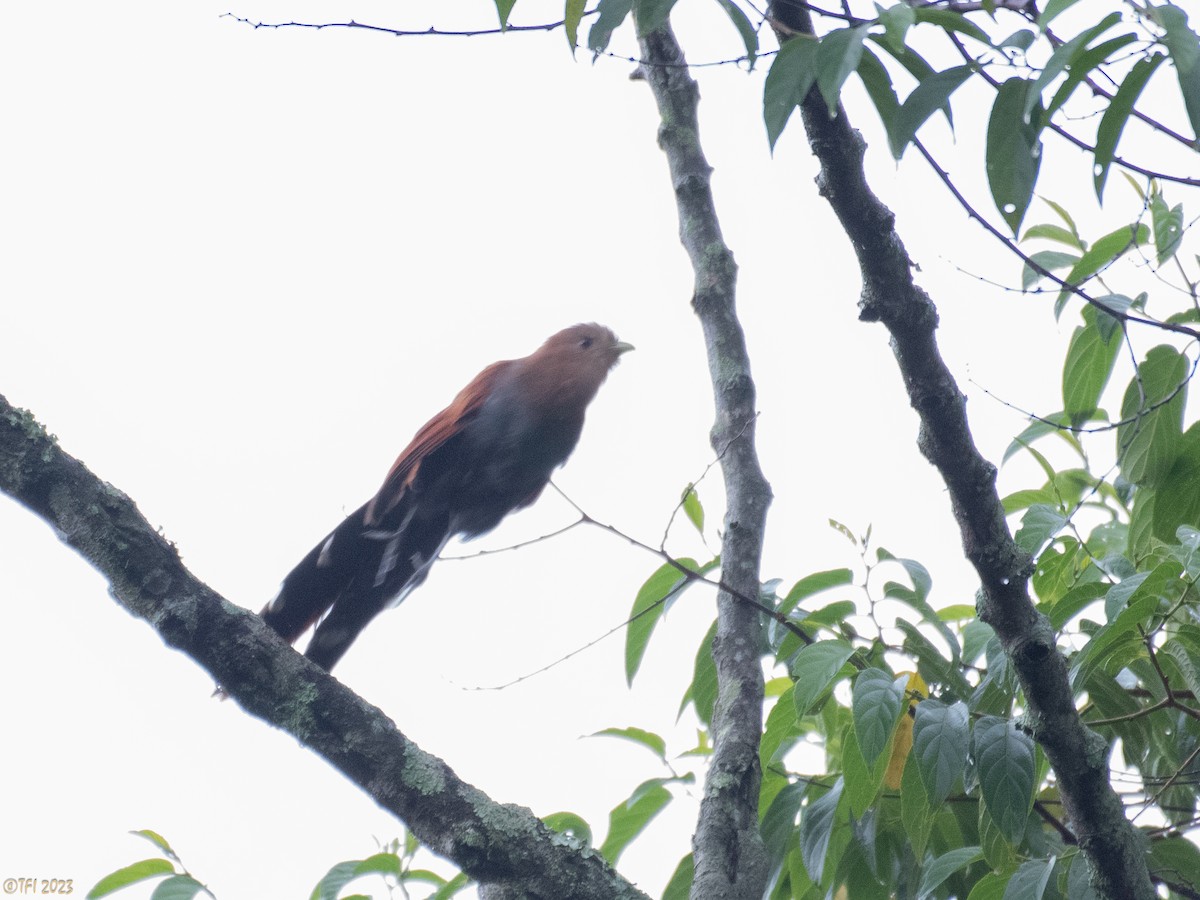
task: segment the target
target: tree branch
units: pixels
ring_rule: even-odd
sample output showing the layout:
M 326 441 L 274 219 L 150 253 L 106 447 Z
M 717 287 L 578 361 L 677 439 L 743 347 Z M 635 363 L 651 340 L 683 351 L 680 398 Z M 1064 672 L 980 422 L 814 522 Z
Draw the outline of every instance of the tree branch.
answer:
M 125 494 L 98 479 L 83 464 L 63 451 L 28 412 L 14 408 L 0 395 L 0 488 L 49 524 L 65 543 L 76 550 L 109 580 L 112 595 L 123 607 L 152 625 L 168 645 L 180 650 L 204 667 L 247 712 L 291 734 L 330 763 L 408 827 L 428 848 L 451 860 L 482 885 L 486 895 L 537 898 L 642 898 L 646 896 L 614 872 L 599 854 L 547 829 L 527 808 L 497 803 L 459 778 L 442 760 L 428 754 L 404 736 L 387 716 L 287 646 L 257 616 L 225 600 L 185 570 L 173 545 L 155 531 Z
M 758 753 L 762 724 L 763 675 L 760 660 L 760 619 L 757 611 L 734 596 L 757 597 L 760 591 L 759 571 L 765 519 L 772 494 L 758 463 L 755 445 L 756 394 L 743 332 L 735 308 L 736 266 L 720 230 L 710 186 L 710 169 L 699 141 L 698 89 L 686 67 L 685 57 L 668 24 L 638 39 L 644 64 L 638 73 L 649 84 L 660 114 L 659 144 L 667 159 L 680 222 L 681 241 L 691 260 L 696 283 L 692 304 L 704 332 L 717 417 L 709 438 L 718 452 L 726 488 L 727 509 L 722 554 L 722 588 L 717 596 L 718 624 L 713 653 L 719 682 L 713 722 L 714 748 L 694 840 L 695 868 L 692 896 L 710 898 L 756 898 L 762 896 L 767 876 L 767 859 L 758 828 L 758 805 L 761 776 Z
M 864 142 L 851 128 L 842 109 L 833 117 L 815 89 L 800 106 L 810 145 L 822 168 L 817 182 L 850 239 L 860 264 L 863 287 L 859 303 L 861 320 L 885 325 L 909 398 L 921 421 L 918 446 L 945 481 L 967 555 L 982 580 L 977 606 L 980 619 L 992 626 L 1017 673 L 1026 699 L 1026 724 L 1044 749 L 1054 769 L 1070 824 L 1091 864 L 1094 885 L 1102 897 L 1125 900 L 1151 900 L 1155 895 L 1139 840 L 1107 778 L 1108 745 L 1102 737 L 1084 727 L 1074 705 L 1065 661 L 1055 646 L 1055 635 L 1048 621 L 1034 609 L 1027 589 L 1033 561 L 1014 544 L 995 485 L 996 468 L 982 457 L 974 443 L 966 415 L 965 399 L 942 359 L 936 342 L 937 310 L 928 295 L 913 283 L 910 258 L 895 228 L 895 216 L 870 191 L 863 168 Z M 779 3 L 772 11 L 795 31 L 812 34 L 808 13 Z

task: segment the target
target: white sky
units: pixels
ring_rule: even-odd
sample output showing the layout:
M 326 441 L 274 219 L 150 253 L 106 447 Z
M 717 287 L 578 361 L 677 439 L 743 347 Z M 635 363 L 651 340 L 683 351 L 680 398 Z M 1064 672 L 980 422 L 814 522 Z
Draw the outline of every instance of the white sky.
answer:
M 0 35 L 0 107 L 6 136 L 0 154 L 1 394 L 34 412 L 70 453 L 126 492 L 178 547 L 191 570 L 233 601 L 258 610 L 308 547 L 372 493 L 409 436 L 487 362 L 527 353 L 556 329 L 578 321 L 601 320 L 635 345 L 594 402 L 580 447 L 555 481 L 595 517 L 655 544 L 682 488 L 709 464 L 710 389 L 651 96 L 623 61 L 571 58 L 560 33 L 465 39 L 399 38 L 344 30 L 251 30 L 220 13 L 273 21 L 354 19 L 403 27 L 491 27 L 490 2 L 317 4 L 292 2 L 95 4 L 7 5 Z M 0 877 L 72 878 L 81 893 L 108 871 L 154 853 L 128 830 L 157 829 L 220 899 L 304 896 L 332 863 L 368 855 L 400 826 L 293 739 L 209 697 L 212 679 L 108 599 L 104 581 L 21 507 L 0 498 L 0 695 L 5 723 L 0 781 Z M 636 725 L 668 735 L 672 754 L 693 746 L 693 720 L 673 724 L 698 640 L 713 617 L 712 595 L 695 588 L 659 628 L 633 690 L 624 687 L 621 635 L 532 680 L 496 693 L 463 689 L 509 681 L 571 651 L 622 621 L 656 560 L 597 530 L 578 530 L 532 549 L 435 567 L 427 585 L 365 632 L 336 675 L 394 718 L 403 731 L 497 800 L 582 814 L 602 839 L 608 810 L 646 778 L 668 774 L 634 744 L 580 737 L 610 726 Z M 761 121 L 762 76 L 729 66 L 701 71 L 704 134 L 724 229 L 741 268 L 739 302 L 760 386 L 760 454 L 776 495 L 763 577 L 784 579 L 856 562 L 853 549 L 825 523 L 831 516 L 932 570 L 935 607 L 972 601 L 974 588 L 939 480 L 915 449 L 916 428 L 881 329 L 856 322 L 857 264 L 812 180 L 815 170 L 797 120 L 770 158 Z M 871 115 L 860 110 L 876 190 L 898 211 L 900 229 L 943 316 L 942 346 L 965 391 L 982 451 L 995 461 L 1023 422 L 969 382 L 1040 413 L 1057 410 L 1062 348 L 1076 315 L 1054 324 L 1047 299 L 1000 293 L 973 275 L 1016 283 L 1018 264 L 965 218 L 914 157 L 893 165 Z M 621 871 L 655 894 L 689 846 L 696 798 L 683 795 L 623 857 Z M 692 62 L 738 55 L 737 37 L 713 4 L 678 24 Z M 571 510 L 552 493 L 474 546 L 502 547 L 571 522 Z M 958 103 L 959 145 L 940 122 L 926 129 L 959 173 L 979 173 L 980 106 Z M 1067 164 L 1042 190 L 1088 214 L 1087 167 Z M 557 6 L 523 0 L 513 22 L 550 21 Z M 714 471 L 699 489 L 716 523 L 721 485 Z M 669 546 L 678 553 L 704 553 L 683 523 Z M 981 210 L 993 212 L 976 178 L 967 176 Z M 1019 467 L 1006 489 L 1034 485 Z

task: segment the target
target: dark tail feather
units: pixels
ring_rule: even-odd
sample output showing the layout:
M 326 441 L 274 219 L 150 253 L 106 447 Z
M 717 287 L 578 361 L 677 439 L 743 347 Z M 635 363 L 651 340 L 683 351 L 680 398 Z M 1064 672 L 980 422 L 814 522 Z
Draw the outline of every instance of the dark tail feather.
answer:
M 328 671 L 340 659 L 366 625 L 388 605 L 398 601 L 425 579 L 429 567 L 446 541 L 450 527 L 447 516 L 417 519 L 409 515 L 407 503 L 394 508 L 385 521 L 369 528 L 365 525 L 366 504 L 350 515 L 335 530 L 309 552 L 285 578 L 277 597 L 260 613 L 268 625 L 292 644 L 311 626 L 317 625 L 304 655 Z
M 450 524 L 444 519 L 410 519 L 389 533 L 386 521 L 380 527 L 360 532 L 361 552 L 354 576 L 335 601 L 328 615 L 318 623 L 313 636 L 305 651 L 307 657 L 328 671 L 341 658 L 368 623 L 384 609 L 401 601 L 413 589 L 425 580 L 430 566 L 446 542 Z
M 310 551 L 285 578 L 277 595 L 262 611 L 261 617 L 289 643 L 293 643 L 331 608 L 339 596 L 354 579 L 359 568 L 363 563 L 363 521 L 365 505 L 345 519 L 337 528 Z

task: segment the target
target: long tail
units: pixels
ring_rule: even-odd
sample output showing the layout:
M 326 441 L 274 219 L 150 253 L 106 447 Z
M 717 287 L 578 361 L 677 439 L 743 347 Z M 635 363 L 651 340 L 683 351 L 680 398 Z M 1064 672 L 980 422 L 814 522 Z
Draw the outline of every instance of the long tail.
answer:
M 293 644 L 310 626 L 317 625 L 304 655 L 328 671 L 341 658 L 362 630 L 384 608 L 398 602 L 425 579 L 429 567 L 446 542 L 450 525 L 445 519 L 429 521 L 417 519 L 398 508 L 391 520 L 369 528 L 365 525 L 366 504 L 354 512 L 300 561 L 284 580 L 278 595 L 262 612 L 262 618 L 288 642 Z

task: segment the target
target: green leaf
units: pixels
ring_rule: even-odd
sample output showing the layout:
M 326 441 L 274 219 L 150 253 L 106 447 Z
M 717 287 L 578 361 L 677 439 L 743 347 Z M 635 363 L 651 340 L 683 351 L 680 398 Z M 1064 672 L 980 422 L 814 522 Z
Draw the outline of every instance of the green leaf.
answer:
M 1031 859 L 1023 863 L 1011 877 L 1003 896 L 1003 900 L 1042 900 L 1057 861 L 1054 856 L 1047 859 Z
M 323 878 L 318 882 L 310 896 L 310 900 L 337 900 L 343 888 L 357 876 L 356 871 L 361 861 L 355 860 L 339 862 L 331 867 Z
M 1059 251 L 1040 251 L 1029 255 L 1030 261 L 1043 269 L 1052 272 L 1071 267 L 1077 264 L 1080 258 L 1078 255 Z M 1027 291 L 1035 285 L 1044 276 L 1026 262 L 1023 266 L 1022 279 L 1022 290 Z
M 918 703 L 915 710 L 912 753 L 917 765 L 917 770 L 931 808 L 939 807 L 964 773 L 969 746 L 968 707 L 961 701 L 948 705 L 936 700 L 926 699 Z
M 151 895 L 150 900 L 190 900 L 205 889 L 204 885 L 189 875 L 184 874 L 170 877 L 157 885 Z
M 437 886 L 443 886 L 448 882 L 445 878 L 427 869 L 408 869 L 401 872 L 399 876 L 399 880 L 406 883 L 413 882 Z
M 1023 78 L 1010 78 L 1001 84 L 994 102 L 987 132 L 986 169 L 993 200 L 1005 221 L 1016 235 L 1032 198 L 1041 163 L 1041 144 L 1039 137 L 1040 112 L 1033 118 L 1025 113 L 1026 99 L 1031 90 L 1032 84 Z M 1035 100 L 1034 107 L 1040 106 L 1039 101 Z
M 923 635 L 917 626 L 903 619 L 897 619 L 896 625 L 905 635 L 903 646 L 905 651 L 918 659 L 918 669 L 926 681 L 943 685 L 961 699 L 971 696 L 972 689 L 960 670 L 958 665 L 947 660 L 936 646 Z M 956 641 L 954 651 L 957 656 L 958 649 Z
M 1121 408 L 1122 423 L 1117 430 L 1118 461 L 1124 477 L 1134 484 L 1152 487 L 1160 483 L 1174 463 L 1182 436 L 1182 417 L 1186 397 L 1187 359 L 1170 346 L 1161 345 L 1151 349 L 1127 388 Z
M 1093 582 L 1079 585 L 1069 591 L 1052 605 L 1047 614 L 1055 630 L 1061 630 L 1073 617 L 1105 595 L 1108 587 L 1105 583 Z
M 703 534 L 704 528 L 704 511 L 694 485 L 689 485 L 685 490 L 681 498 L 682 506 L 687 517 L 699 533 Z
M 1193 625 L 1181 625 L 1178 634 L 1164 642 L 1161 653 L 1170 658 L 1190 691 L 1196 696 L 1200 696 L 1200 629 Z
M 1073 682 L 1079 684 L 1086 683 L 1095 667 L 1099 666 L 1116 650 L 1129 644 L 1140 645 L 1142 639 L 1137 626 L 1144 625 L 1159 605 L 1157 595 L 1143 595 L 1136 599 L 1131 598 L 1132 602 L 1109 623 L 1097 631 L 1079 652 L 1072 657 L 1070 664 Z
M 927 598 L 932 588 L 932 579 L 927 570 L 922 564 L 914 560 L 896 557 L 881 547 L 876 556 L 881 560 L 892 560 L 902 565 L 912 581 L 913 587 L 911 591 L 893 582 L 888 582 L 885 588 L 885 596 L 901 601 L 919 613 L 923 620 L 931 624 L 938 630 L 950 649 L 953 663 L 958 662 L 959 646 L 957 637 L 927 602 Z
M 1191 841 L 1183 837 L 1170 837 L 1150 841 L 1149 864 L 1153 874 L 1169 881 L 1197 886 L 1197 872 L 1200 872 L 1200 849 Z
M 848 567 L 817 572 L 804 577 L 795 583 L 781 603 L 778 612 L 785 614 L 790 613 L 797 605 L 805 599 L 817 593 L 836 587 L 847 585 L 852 582 L 853 574 Z
M 931 74 L 921 80 L 905 100 L 896 118 L 894 143 L 892 147 L 893 156 L 898 160 L 919 129 L 933 113 L 940 109 L 944 111 L 952 129 L 953 121 L 948 97 L 974 73 L 973 65 L 964 65 Z
M 689 853 L 681 859 L 664 890 L 661 900 L 687 900 L 689 895 L 694 876 L 694 863 L 693 854 Z
M 851 73 L 857 69 L 863 50 L 863 42 L 867 34 L 869 25 L 859 26 L 835 30 L 823 36 L 819 42 L 815 61 L 817 85 L 832 116 L 836 113 L 842 86 Z
M 759 47 L 757 32 L 753 24 L 739 6 L 730 0 L 716 0 L 737 30 L 743 41 L 750 67 L 753 68 L 757 55 Z
M 143 860 L 117 870 L 103 877 L 87 894 L 87 900 L 106 896 L 130 885 L 149 879 L 174 874 L 175 870 L 171 862 L 161 858 L 153 858 Z
M 597 17 L 589 31 L 588 40 L 588 48 L 595 53 L 600 53 L 607 49 L 613 31 L 623 23 L 632 10 L 633 0 L 600 0 L 596 6 Z
M 629 844 L 672 799 L 672 794 L 662 785 L 674 778 L 650 779 L 638 787 L 627 801 L 619 804 L 610 811 L 608 832 L 599 852 L 613 866 L 624 850 Z
M 1079 260 L 1065 279 L 1068 283 L 1079 286 L 1098 272 L 1117 260 L 1128 251 L 1146 243 L 1149 238 L 1149 230 L 1143 223 L 1132 226 L 1123 226 L 1097 240 L 1092 246 Z M 1070 291 L 1063 289 L 1056 301 L 1056 315 L 1060 312 L 1070 295 Z
M 1000 832 L 983 802 L 978 802 L 978 840 L 989 868 L 994 871 L 1012 871 L 1016 865 L 1015 849 Z
M 956 622 L 974 619 L 976 612 L 976 608 L 974 604 L 952 604 L 952 605 L 941 608 L 936 611 L 939 619 L 945 622 Z
M 1022 242 L 1037 238 L 1056 241 L 1081 251 L 1085 249 L 1078 235 L 1066 228 L 1052 223 L 1045 223 L 1029 227 L 1022 238 Z
M 1009 875 L 1001 875 L 994 872 L 989 872 L 976 882 L 966 900 L 1002 900 L 1004 891 L 1009 879 Z M 1071 900 L 1076 900 L 1075 895 L 1070 893 Z
M 676 0 L 634 0 L 634 12 L 638 36 L 643 37 L 666 24 Z
M 885 30 L 884 37 L 891 49 L 898 54 L 902 54 L 906 51 L 905 42 L 908 29 L 916 22 L 916 15 L 914 9 L 906 3 L 900 2 L 880 12 L 878 21 L 882 24 Z
M 807 646 L 798 653 L 792 666 L 792 675 L 796 682 L 794 697 L 797 713 L 803 717 L 831 685 L 843 666 L 855 650 L 849 643 L 839 640 L 826 640 Z
M 1053 490 L 1048 487 L 1043 488 L 1019 490 L 1001 499 L 1006 515 L 1011 515 L 1035 504 L 1056 505 L 1057 501 Z
M 961 869 L 983 859 L 982 849 L 977 846 L 967 846 L 954 849 L 934 859 L 924 867 L 917 895 L 922 900 L 927 897 L 950 876 Z
M 585 7 L 585 0 L 565 0 L 564 15 L 564 30 L 573 54 L 578 44 L 578 29 Z
M 806 628 L 813 628 L 827 626 L 842 622 L 857 611 L 857 606 L 853 601 L 845 600 L 831 603 L 812 612 L 802 621 L 802 626 Z
M 1175 457 L 1163 479 L 1163 484 L 1170 487 L 1158 495 L 1152 509 L 1152 534 L 1166 543 L 1172 543 L 1180 525 L 1200 526 L 1200 422 L 1191 425 L 1179 440 Z
M 819 44 L 815 41 L 801 36 L 788 41 L 782 45 L 767 74 L 764 85 L 764 120 L 767 129 L 769 146 L 772 151 L 794 109 L 802 102 L 815 82 L 817 75 L 816 63 Z
M 1044 30 L 1054 18 L 1071 6 L 1075 4 L 1079 0 L 1048 0 L 1048 1 L 1038 17 L 1038 26 Z
M 1078 237 L 1078 228 L 1074 220 L 1065 207 L 1058 203 L 1045 197 L 1039 198 L 1050 207 L 1063 221 L 1070 231 Z M 1079 247 L 1083 248 L 1082 242 Z
M 796 829 L 796 818 L 805 795 L 810 788 L 807 779 L 789 783 L 776 794 L 766 812 L 762 817 L 759 828 L 769 859 L 773 862 L 782 861 L 789 847 L 789 841 Z
M 927 794 L 918 770 L 918 764 L 914 754 L 910 754 L 902 774 L 901 787 L 901 811 L 902 823 L 909 841 L 917 857 L 922 858 L 931 831 L 934 814 L 928 800 Z
M 1102 900 L 1091 885 L 1091 872 L 1086 856 L 1080 852 L 1075 855 L 1071 862 L 1067 882 L 1067 897 L 1071 900 Z
M 1036 37 L 1035 33 L 1029 29 L 1019 29 L 994 45 L 998 48 L 1016 48 L 1022 51 L 1026 51 L 1033 43 Z
M 699 645 L 694 662 L 693 679 L 685 696 L 681 710 L 691 701 L 700 720 L 707 726 L 711 726 L 714 706 L 717 694 L 717 684 L 716 669 L 712 654 L 717 624 L 715 620 Z
M 887 770 L 889 758 L 881 755 L 873 766 L 869 766 L 863 757 L 857 737 L 853 728 L 845 729 L 842 745 L 842 768 L 846 798 L 848 802 L 851 816 L 858 820 L 862 818 L 875 800 Z M 887 744 L 891 746 L 891 735 Z
M 395 853 L 382 852 L 373 855 L 359 862 L 355 870 L 356 877 L 361 875 L 372 874 L 388 875 L 399 877 L 402 870 L 401 861 Z
M 515 5 L 516 0 L 494 0 L 499 19 L 500 29 L 506 29 L 511 11 Z
M 619 728 L 611 727 L 592 733 L 590 737 L 606 736 L 615 737 L 639 744 L 649 749 L 661 760 L 666 760 L 666 740 L 657 734 L 635 727 Z
M 1009 720 L 992 716 L 983 716 L 975 723 L 973 740 L 975 757 L 982 795 L 995 824 L 1010 843 L 1017 844 L 1025 833 L 1027 818 L 1032 807 L 1035 763 L 1033 740 Z
M 1038 556 L 1044 545 L 1067 523 L 1067 517 L 1056 508 L 1043 504 L 1035 504 L 1028 509 L 1014 538 L 1015 543 L 1030 556 Z
M 1127 33 L 1078 53 L 1070 60 L 1067 78 L 1059 88 L 1046 111 L 1047 121 L 1061 108 L 1092 70 L 1106 62 L 1115 54 L 1138 39 L 1134 33 Z
M 760 743 L 761 766 L 764 771 L 768 770 L 781 754 L 786 751 L 790 745 L 788 739 L 794 737 L 798 715 L 795 707 L 793 683 L 776 701 L 767 715 L 763 736 Z
M 1175 255 L 1182 239 L 1183 231 L 1183 207 L 1181 203 L 1169 209 L 1160 192 L 1154 192 L 1149 199 L 1149 206 L 1151 214 L 1157 262 L 1160 267 Z
M 1093 298 L 1094 304 L 1090 308 L 1095 310 L 1097 315 L 1096 325 L 1102 339 L 1108 341 L 1111 337 L 1122 324 L 1123 317 L 1129 310 L 1135 306 L 1136 301 L 1124 295 L 1114 294 L 1108 294 Z
M 1045 88 L 1070 65 L 1083 48 L 1087 46 L 1095 37 L 1113 27 L 1121 21 L 1121 14 L 1113 11 L 1096 25 L 1082 32 L 1056 49 L 1035 81 L 1026 99 L 1025 116 L 1029 116 Z
M 1150 77 L 1166 57 L 1162 54 L 1156 54 L 1150 57 L 1137 60 L 1114 95 L 1098 126 L 1094 156 L 1095 162 L 1094 185 L 1098 200 L 1102 202 L 1105 183 L 1121 134 L 1137 100 Z
M 900 106 L 889 72 L 871 49 L 864 46 L 864 51 L 859 62 L 857 71 L 865 89 L 874 106 L 887 133 L 890 147 L 895 151 L 896 140 L 895 129 L 899 114 Z M 902 5 L 894 8 L 909 8 Z
M 928 6 L 922 6 L 915 11 L 917 22 L 933 24 L 947 31 L 960 33 L 986 45 L 991 46 L 991 42 L 984 31 L 960 13 L 954 11 L 939 9 Z
M 641 664 L 651 635 L 657 623 L 677 597 L 691 584 L 692 580 L 686 577 L 672 564 L 666 563 L 654 572 L 641 587 L 634 601 L 626 634 L 625 659 L 627 683 L 631 684 Z M 703 575 L 715 568 L 719 564 L 716 559 L 701 566 L 693 559 L 682 558 L 675 561 L 690 571 Z
M 1195 136 L 1200 139 L 1200 37 L 1188 25 L 1188 14 L 1180 7 L 1168 3 L 1148 8 L 1150 15 L 1159 21 L 1165 32 L 1164 41 L 1174 64 L 1189 119 Z
M 821 882 L 831 838 L 838 820 L 838 809 L 844 786 L 843 778 L 839 777 L 829 791 L 805 807 L 800 821 L 800 846 L 805 867 L 810 878 L 817 883 Z
M 1065 358 L 1062 383 L 1063 407 L 1073 425 L 1079 425 L 1091 419 L 1096 413 L 1101 395 L 1108 384 L 1121 344 L 1103 335 L 1096 322 L 1097 312 L 1092 306 L 1083 311 L 1084 324 L 1075 330 Z
M 178 861 L 178 857 L 176 853 L 164 837 L 152 830 L 148 829 L 137 830 L 131 831 L 130 834 L 143 838 L 149 841 L 158 848 L 166 856 L 171 859 Z
M 907 676 L 895 677 L 890 673 L 878 668 L 869 668 L 859 672 L 854 681 L 852 699 L 854 730 L 863 759 L 869 769 L 874 767 L 877 760 L 891 743 L 893 733 L 902 713 Z
M 552 830 L 558 833 L 574 837 L 581 841 L 587 846 L 592 846 L 592 831 L 590 825 L 580 816 L 572 812 L 561 811 L 542 817 L 543 823 Z

